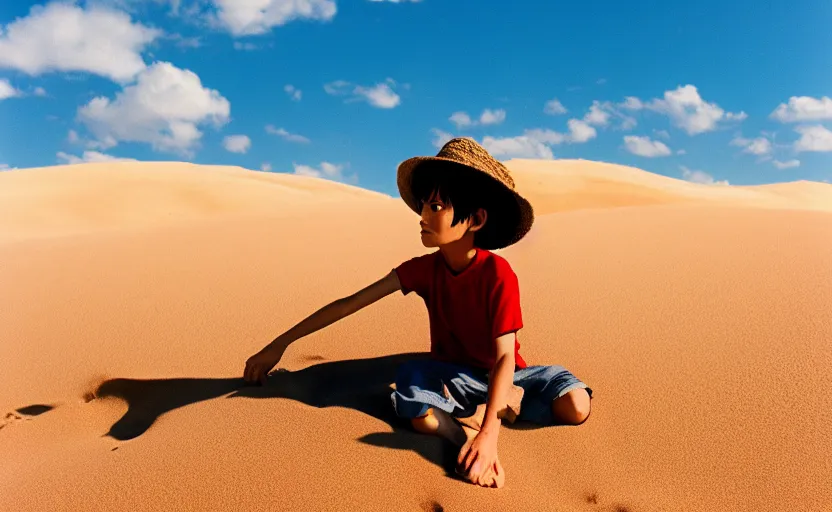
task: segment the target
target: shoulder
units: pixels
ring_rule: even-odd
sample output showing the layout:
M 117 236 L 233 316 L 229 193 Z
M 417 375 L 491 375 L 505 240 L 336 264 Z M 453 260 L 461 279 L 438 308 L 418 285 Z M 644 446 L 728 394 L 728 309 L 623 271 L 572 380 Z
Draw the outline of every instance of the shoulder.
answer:
M 438 251 L 412 257 L 403 261 L 393 269 L 399 274 L 406 273 L 416 273 L 421 274 L 432 268 L 435 262 Z
M 489 251 L 483 251 L 486 256 L 484 263 L 484 269 L 488 275 L 498 281 L 509 279 L 516 281 L 517 277 L 509 261 L 501 256 Z
M 433 251 L 435 252 L 430 252 L 416 256 L 412 257 L 402 261 L 402 264 L 412 262 L 420 262 L 433 261 L 436 257 L 439 251 Z
M 415 256 L 403 261 L 401 265 L 408 264 L 424 265 L 431 264 L 434 262 L 439 251 L 427 253 L 421 255 Z
M 436 252 L 416 256 L 402 262 L 393 269 L 398 277 L 403 295 L 407 295 L 410 291 L 414 291 L 418 294 L 424 296 L 427 292 L 434 275 L 435 271 Z

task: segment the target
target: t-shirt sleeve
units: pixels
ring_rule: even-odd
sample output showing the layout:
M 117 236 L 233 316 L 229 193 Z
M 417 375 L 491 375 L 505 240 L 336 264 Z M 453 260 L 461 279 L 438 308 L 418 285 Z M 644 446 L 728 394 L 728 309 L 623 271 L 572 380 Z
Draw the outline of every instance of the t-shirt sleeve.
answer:
M 492 339 L 508 333 L 517 331 L 523 327 L 520 303 L 518 278 L 508 264 L 498 266 L 495 283 L 489 297 L 489 308 L 492 320 Z
M 421 255 L 405 261 L 393 269 L 397 274 L 401 287 L 402 294 L 406 295 L 412 291 L 423 297 L 427 296 L 433 269 L 431 254 Z

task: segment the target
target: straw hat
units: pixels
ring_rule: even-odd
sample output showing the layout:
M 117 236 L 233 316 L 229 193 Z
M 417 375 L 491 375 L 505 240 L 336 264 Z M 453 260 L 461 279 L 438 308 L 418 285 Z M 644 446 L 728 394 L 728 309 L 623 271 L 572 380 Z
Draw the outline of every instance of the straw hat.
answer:
M 417 201 L 412 192 L 413 173 L 427 164 L 438 162 L 448 162 L 459 165 L 442 165 L 443 172 L 478 171 L 486 182 L 497 186 L 489 187 L 489 194 L 496 194 L 492 207 L 488 209 L 488 216 L 485 227 L 479 233 L 477 238 L 478 246 L 490 250 L 503 248 L 518 242 L 530 230 L 534 220 L 534 213 L 531 204 L 517 192 L 509 170 L 501 163 L 495 159 L 480 145 L 468 138 L 454 138 L 445 144 L 435 157 L 424 156 L 407 159 L 397 167 L 397 183 L 400 195 L 410 209 L 420 215 L 417 205 Z

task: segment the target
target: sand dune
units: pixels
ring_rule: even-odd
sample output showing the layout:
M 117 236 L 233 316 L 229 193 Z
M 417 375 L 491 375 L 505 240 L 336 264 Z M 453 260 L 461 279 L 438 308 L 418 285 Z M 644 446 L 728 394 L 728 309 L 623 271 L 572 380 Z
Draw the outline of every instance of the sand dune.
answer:
M 304 176 L 250 171 L 239 167 L 217 166 L 202 166 L 188 163 L 146 162 L 105 162 L 3 172 L 0 179 L 0 240 L 40 237 L 139 227 L 166 226 L 176 223 L 226 218 L 233 215 L 260 214 L 294 215 L 333 202 L 372 200 L 393 200 L 390 196 L 354 186 Z
M 531 430 L 503 427 L 498 448 L 508 476 L 504 490 L 483 490 L 445 476 L 443 443 L 412 433 L 390 415 L 387 385 L 399 361 L 428 349 L 428 322 L 420 298 L 397 294 L 292 345 L 266 389 L 241 386 L 245 358 L 314 310 L 375 280 L 404 259 L 427 251 L 418 240 L 417 217 L 397 198 L 313 178 L 183 164 L 93 164 L 0 173 L 0 419 L 0 510 L 481 510 L 692 511 L 829 510 L 832 467 L 832 215 L 832 185 L 803 182 L 750 187 L 696 185 L 624 167 L 577 161 L 510 161 L 518 185 L 532 200 L 539 218 L 526 240 L 499 253 L 510 261 L 520 279 L 525 328 L 519 334 L 524 356 L 532 364 L 564 364 L 595 389 L 592 415 L 585 425 Z
M 832 185 L 806 181 L 753 186 L 731 186 L 695 183 L 651 173 L 635 168 L 613 164 L 580 160 L 561 160 L 545 161 L 519 160 L 509 160 L 507 164 L 516 174 L 517 186 L 526 191 L 537 212 L 541 214 L 579 209 L 662 204 L 689 204 L 728 205 L 750 207 L 800 209 L 832 211 Z

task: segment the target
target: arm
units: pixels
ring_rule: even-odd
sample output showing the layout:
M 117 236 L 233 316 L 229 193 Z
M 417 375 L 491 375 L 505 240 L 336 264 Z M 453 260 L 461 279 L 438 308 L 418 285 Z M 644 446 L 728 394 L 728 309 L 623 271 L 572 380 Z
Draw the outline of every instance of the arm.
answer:
M 383 278 L 347 297 L 338 299 L 323 307 L 275 339 L 269 344 L 284 350 L 292 343 L 358 311 L 386 296 L 400 289 L 399 281 L 393 270 Z
M 276 338 L 247 361 L 243 379 L 249 382 L 258 381 L 264 385 L 266 374 L 279 362 L 288 346 L 299 339 L 315 332 L 337 321 L 354 313 L 388 295 L 400 289 L 400 283 L 394 270 L 384 277 L 351 295 L 334 301 L 321 308 Z
M 515 364 L 514 355 L 515 332 L 511 332 L 500 336 L 495 339 L 497 354 L 496 362 L 491 371 L 485 415 L 481 429 L 474 438 L 469 440 L 461 449 L 457 460 L 463 471 L 472 482 L 487 486 L 499 470 L 497 462 L 497 444 L 499 429 L 501 422 L 497 414 L 506 404 L 508 391 L 513 382 L 514 368 Z
M 497 358 L 495 364 L 490 373 L 490 381 L 485 416 L 483 421 L 482 432 L 497 435 L 501 422 L 497 414 L 507 404 L 508 391 L 513 384 L 515 363 L 514 351 L 515 347 L 515 332 L 499 336 L 495 341 L 497 352 Z

